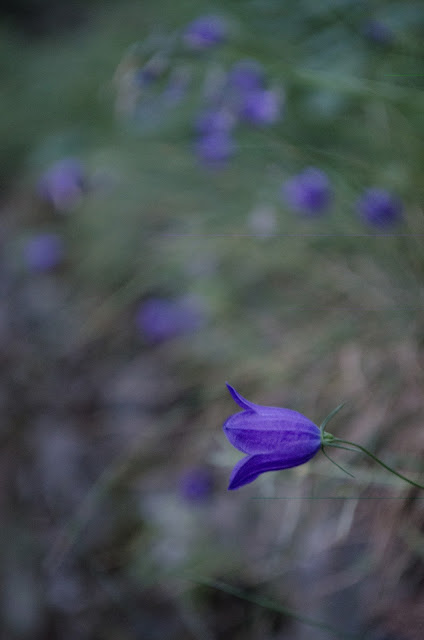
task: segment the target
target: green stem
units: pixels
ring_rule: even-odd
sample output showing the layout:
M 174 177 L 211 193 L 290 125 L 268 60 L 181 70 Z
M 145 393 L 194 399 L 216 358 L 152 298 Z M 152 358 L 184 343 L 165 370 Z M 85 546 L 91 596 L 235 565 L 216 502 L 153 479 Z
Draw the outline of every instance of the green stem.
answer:
M 353 478 L 354 478 L 354 475 L 349 472 L 336 462 L 326 453 L 324 445 L 322 445 L 321 448 L 323 453 L 327 458 L 331 462 L 341 470 L 345 473 Z M 354 450 L 348 449 L 352 451 Z
M 343 439 L 333 438 L 334 439 L 325 443 L 328 446 L 338 446 L 337 443 L 346 444 L 354 447 L 358 449 L 367 455 L 380 465 L 390 472 L 397 476 L 403 480 L 416 487 L 424 490 L 424 486 L 406 477 L 393 469 L 387 465 L 374 455 L 365 448 L 355 443 Z
M 346 447 L 339 445 L 334 444 L 333 446 L 340 449 L 356 453 L 358 453 L 358 451 L 354 449 L 347 447 Z M 328 441 L 326 444 L 330 444 Z
M 344 407 L 346 403 L 342 403 L 335 408 L 324 420 L 320 426 L 320 430 L 322 435 L 322 438 L 325 432 L 325 428 L 331 419 Z

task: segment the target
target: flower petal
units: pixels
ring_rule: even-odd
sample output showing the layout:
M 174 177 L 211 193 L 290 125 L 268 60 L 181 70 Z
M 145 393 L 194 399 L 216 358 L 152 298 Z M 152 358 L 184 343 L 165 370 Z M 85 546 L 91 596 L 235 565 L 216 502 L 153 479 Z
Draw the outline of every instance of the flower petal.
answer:
M 239 461 L 235 466 L 230 477 L 230 482 L 227 490 L 233 490 L 252 482 L 261 474 L 265 472 L 279 470 L 294 467 L 303 464 L 312 458 L 318 450 L 299 456 L 295 460 L 292 455 L 287 459 L 278 454 L 261 454 L 248 456 Z
M 254 413 L 250 411 L 245 411 L 234 414 L 227 419 L 223 426 L 224 431 L 230 443 L 242 452 L 250 454 L 275 453 L 282 453 L 286 455 L 308 452 L 320 446 L 321 434 L 319 428 L 300 413 L 286 409 L 269 408 L 269 412 Z
M 242 408 L 248 411 L 259 413 L 267 413 L 280 412 L 281 408 L 262 405 L 256 404 L 247 400 L 243 397 L 227 382 L 226 385 L 232 397 L 237 404 Z M 291 411 L 287 409 L 286 411 Z M 297 413 L 296 411 L 292 413 Z
M 251 402 L 244 398 L 226 381 L 226 385 L 232 397 L 237 404 L 244 409 L 248 411 L 255 411 L 261 406 Z

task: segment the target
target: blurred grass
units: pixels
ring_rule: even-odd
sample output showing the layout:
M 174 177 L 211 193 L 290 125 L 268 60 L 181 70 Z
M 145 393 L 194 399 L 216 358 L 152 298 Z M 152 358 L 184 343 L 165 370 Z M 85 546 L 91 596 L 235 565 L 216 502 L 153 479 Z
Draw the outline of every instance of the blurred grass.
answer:
M 211 172 L 198 166 L 192 152 L 192 118 L 201 102 L 196 82 L 171 125 L 167 121 L 144 133 L 130 117 L 116 117 L 117 68 L 122 58 L 131 54 L 134 43 L 164 38 L 200 12 L 198 3 L 186 2 L 177 8 L 171 3 L 102 3 L 88 7 L 85 23 L 75 32 L 28 43 L 7 31 L 2 39 L 3 80 L 0 120 L 3 162 L 9 175 L 25 175 L 25 188 L 31 191 L 43 169 L 63 155 L 80 155 L 92 176 L 100 171 L 103 180 L 61 224 L 69 245 L 68 278 L 72 296 L 93 301 L 87 322 L 96 338 L 108 336 L 119 317 L 126 324 L 136 302 L 153 293 L 174 296 L 196 292 L 204 297 L 211 311 L 211 323 L 190 346 L 183 343 L 203 365 L 242 372 L 251 371 L 257 381 L 295 379 L 313 365 L 351 342 L 383 348 L 402 339 L 422 341 L 422 180 L 423 98 L 419 38 L 424 21 L 417 3 L 402 3 L 400 24 L 398 3 L 388 2 L 371 8 L 367 3 L 299 3 L 297 7 L 266 2 L 216 4 L 203 10 L 223 11 L 233 29 L 228 43 L 209 56 L 183 57 L 198 79 L 212 66 L 227 68 L 238 58 L 255 57 L 264 65 L 271 81 L 282 85 L 287 95 L 284 119 L 270 130 L 239 131 L 239 151 L 225 171 Z M 281 181 L 311 163 L 327 170 L 337 192 L 330 214 L 318 220 L 301 220 L 288 211 L 279 196 Z M 376 183 L 398 192 L 405 200 L 406 224 L 389 238 L 360 224 L 353 207 L 361 190 Z M 261 204 L 274 206 L 278 222 L 274 237 L 260 239 L 249 229 L 248 214 Z M 394 43 L 382 48 L 364 39 L 361 29 L 370 16 L 379 17 L 394 29 Z M 26 224 L 35 223 L 33 209 L 28 209 Z M 293 358 L 286 357 L 295 344 Z
M 115 118 L 116 68 L 130 46 L 156 31 L 166 35 L 201 12 L 198 3 L 186 2 L 177 6 L 171 3 L 102 3 L 88 7 L 85 24 L 76 31 L 29 43 L 7 30 L 1 39 L 2 91 L 0 118 L 1 154 L 6 176 L 24 176 L 24 187 L 30 192 L 43 169 L 62 155 L 80 155 L 92 174 L 102 169 L 111 184 L 93 191 L 62 224 L 69 244 L 68 274 L 73 296 L 93 296 L 93 314 L 100 300 L 105 336 L 119 315 L 129 313 L 139 300 L 156 291 L 172 296 L 189 292 L 201 293 L 210 304 L 213 321 L 196 346 L 200 359 L 213 357 L 207 347 L 225 336 L 226 365 L 251 361 L 261 372 L 292 376 L 294 369 L 274 361 L 275 348 L 289 349 L 285 335 L 297 344 L 304 341 L 310 364 L 349 341 L 381 345 L 406 338 L 422 341 L 422 187 L 423 85 L 421 39 L 423 18 L 419 3 L 386 2 L 373 5 L 355 2 L 323 3 L 299 2 L 296 7 L 266 1 L 218 3 L 202 10 L 224 11 L 234 29 L 228 44 L 212 55 L 189 61 L 199 78 L 210 65 L 226 65 L 242 57 L 256 57 L 286 93 L 286 112 L 282 121 L 270 130 L 239 132 L 240 150 L 226 171 L 213 173 L 198 167 L 191 151 L 193 106 L 200 103 L 196 86 L 180 109 L 175 125 L 143 134 L 131 120 Z M 311 163 L 326 169 L 335 186 L 336 196 L 330 215 L 315 221 L 298 220 L 278 198 L 281 181 Z M 379 183 L 400 193 L 406 204 L 406 225 L 399 230 L 406 237 L 386 237 L 361 226 L 353 207 L 362 188 Z M 273 204 L 278 215 L 275 237 L 261 240 L 253 236 L 246 217 L 255 205 Z M 360 30 L 365 20 L 376 15 L 395 30 L 395 43 L 381 48 L 365 40 Z M 193 261 L 200 265 L 205 256 L 217 268 L 193 277 Z M 26 224 L 35 223 L 33 209 L 28 210 Z

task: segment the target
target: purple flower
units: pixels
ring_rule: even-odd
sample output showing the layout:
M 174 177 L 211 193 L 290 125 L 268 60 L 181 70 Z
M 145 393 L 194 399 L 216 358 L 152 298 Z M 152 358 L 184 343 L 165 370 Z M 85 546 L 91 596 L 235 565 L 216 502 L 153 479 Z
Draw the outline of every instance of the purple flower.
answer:
M 225 131 L 216 131 L 202 136 L 195 142 L 195 150 L 198 157 L 203 164 L 211 168 L 219 168 L 225 165 L 234 153 L 236 149 L 236 145 L 231 135 Z
M 262 66 L 254 60 L 245 59 L 247 60 L 241 60 L 233 65 L 228 74 L 227 81 L 229 88 L 243 92 L 248 91 L 261 90 L 264 86 L 264 79 L 265 75 Z
M 63 261 L 64 247 L 62 237 L 55 233 L 42 233 L 32 237 L 28 240 L 24 249 L 24 255 L 26 264 L 31 271 L 42 272 L 51 270 L 58 266 Z
M 84 172 L 81 164 L 77 159 L 69 158 L 61 161 L 56 164 L 47 171 L 41 179 L 39 185 L 39 192 L 42 198 L 48 201 L 58 210 L 65 210 L 71 208 L 79 199 L 82 193 L 84 186 Z
M 264 126 L 273 124 L 279 119 L 281 112 L 281 101 L 280 96 L 276 90 L 264 90 L 258 89 L 247 93 L 241 105 L 240 114 L 243 119 L 251 124 L 258 126 Z
M 214 15 L 206 15 L 196 19 L 189 24 L 184 32 L 183 39 L 187 47 L 196 50 L 200 50 L 207 49 L 222 43 L 226 39 L 228 30 L 227 23 L 222 17 Z
M 282 189 L 284 198 L 290 207 L 295 210 L 307 215 L 312 215 L 323 212 L 329 206 L 331 198 L 331 190 L 329 180 L 324 172 L 313 167 L 309 167 L 299 174 L 285 182 Z
M 136 317 L 136 324 L 146 339 L 150 342 L 154 343 L 173 338 L 179 335 L 195 332 L 202 325 L 204 318 L 204 310 L 199 301 L 186 297 L 175 301 L 162 298 L 152 298 L 143 303 L 139 308 Z
M 377 227 L 389 227 L 399 222 L 402 217 L 402 206 L 401 202 L 387 191 L 380 188 L 371 188 L 366 190 L 357 202 L 357 208 L 360 215 L 365 222 Z
M 220 108 L 222 109 L 210 109 L 203 112 L 199 115 L 195 123 L 195 131 L 202 136 L 207 136 L 219 132 L 230 132 L 236 122 L 234 116 L 229 109 Z
M 235 402 L 244 410 L 229 417 L 223 425 L 224 432 L 232 445 L 248 455 L 237 463 L 232 472 L 228 489 L 232 490 L 254 481 L 260 474 L 271 471 L 295 467 L 308 461 L 317 453 L 321 446 L 321 433 L 319 428 L 306 417 L 295 411 L 288 409 L 258 405 L 248 401 L 241 396 L 227 383 L 228 389 Z
M 213 487 L 212 476 L 210 471 L 205 468 L 194 468 L 187 471 L 181 476 L 179 484 L 180 494 L 182 498 L 189 502 L 201 502 L 206 500 L 211 494 Z

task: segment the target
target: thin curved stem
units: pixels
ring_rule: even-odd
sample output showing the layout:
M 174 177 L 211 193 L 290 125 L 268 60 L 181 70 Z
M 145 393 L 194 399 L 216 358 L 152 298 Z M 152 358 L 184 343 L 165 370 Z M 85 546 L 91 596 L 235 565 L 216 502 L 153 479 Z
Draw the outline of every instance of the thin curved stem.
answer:
M 335 444 L 333 444 L 330 442 L 326 442 L 327 447 L 328 446 L 332 446 L 336 448 L 342 449 L 348 451 L 356 453 L 358 453 L 358 451 L 354 449 L 347 447 Z
M 336 462 L 326 453 L 324 445 L 323 444 L 321 448 L 323 453 L 327 458 L 330 462 L 331 462 L 337 467 L 351 477 L 354 478 L 355 476 L 345 469 L 340 465 Z
M 346 402 L 344 402 L 336 407 L 324 420 L 320 426 L 321 435 L 325 433 L 325 428 L 331 419 L 345 406 Z
M 330 442 L 325 443 L 329 446 L 338 446 L 337 443 L 346 444 L 354 447 L 367 455 L 384 468 L 393 474 L 412 485 L 424 490 L 424 486 L 408 478 L 402 474 L 396 471 L 387 465 L 374 455 L 365 448 L 353 442 L 341 439 L 335 438 Z

